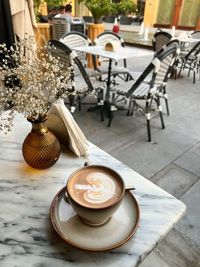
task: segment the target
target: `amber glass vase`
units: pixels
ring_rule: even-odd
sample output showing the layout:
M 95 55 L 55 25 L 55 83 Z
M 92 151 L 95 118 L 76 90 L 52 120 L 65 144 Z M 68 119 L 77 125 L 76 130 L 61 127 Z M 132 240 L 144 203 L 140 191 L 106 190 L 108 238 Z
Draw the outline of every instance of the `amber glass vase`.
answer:
M 43 169 L 51 167 L 58 159 L 60 155 L 60 145 L 58 140 L 54 134 L 50 131 L 48 129 L 46 125 L 46 123 L 47 117 L 43 117 L 41 120 L 35 121 L 28 117 L 28 121 L 32 123 L 32 129 L 25 139 L 22 148 L 22 152 L 24 159 L 28 165 L 29 165 L 34 168 L 39 169 Z

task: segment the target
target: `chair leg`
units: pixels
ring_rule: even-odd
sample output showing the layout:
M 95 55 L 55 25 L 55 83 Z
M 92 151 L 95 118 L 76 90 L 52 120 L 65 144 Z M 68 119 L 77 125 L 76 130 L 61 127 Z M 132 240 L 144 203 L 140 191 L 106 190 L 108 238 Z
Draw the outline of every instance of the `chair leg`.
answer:
M 108 124 L 107 126 L 110 127 L 112 122 L 113 117 L 113 113 L 111 112 L 110 111 Z
M 182 69 L 182 67 L 183 63 L 182 63 L 179 70 L 178 77 L 180 77 Z
M 162 111 L 159 111 L 160 118 L 161 122 L 162 129 L 166 128 L 165 127 L 163 116 L 163 115 Z
M 146 113 L 147 123 L 147 129 L 148 141 L 151 142 L 151 134 L 150 121 L 150 113 L 148 113 L 147 115 Z
M 111 125 L 111 123 L 113 119 L 114 115 L 113 116 L 113 111 L 116 111 L 117 109 L 115 106 L 115 93 L 112 93 L 112 96 L 110 97 L 111 99 L 111 101 L 108 101 L 105 103 L 107 108 L 108 120 L 109 118 L 108 125 L 106 126 L 110 127 Z
M 177 70 L 175 64 L 173 68 L 172 67 L 170 78 L 176 80 L 177 76 Z
M 165 98 L 165 102 L 167 114 L 169 117 L 170 114 L 169 109 L 168 100 L 169 99 Z
M 148 100 L 147 101 L 146 103 L 145 114 L 147 125 L 147 131 L 148 141 L 151 142 L 151 133 L 150 120 L 151 116 L 150 118 L 150 104 Z
M 163 117 L 162 108 L 160 104 L 160 98 L 158 95 L 157 100 L 157 105 L 159 112 L 161 122 L 161 126 L 163 130 L 165 127 L 164 121 Z
M 191 67 L 189 67 L 188 74 L 188 78 L 190 75 Z
M 113 113 L 112 108 L 110 103 L 108 104 L 107 102 L 107 107 L 108 121 L 108 125 L 106 126 L 110 127 L 113 119 Z
M 69 95 L 68 97 L 70 109 L 71 114 L 72 113 L 74 113 L 75 109 L 75 104 L 76 100 L 75 97 L 76 99 L 75 95 Z
M 168 101 L 168 97 L 166 91 L 166 85 L 164 85 L 163 88 L 163 94 L 165 102 L 167 114 L 169 116 L 170 115 Z
M 132 102 L 132 105 L 129 116 L 133 116 L 134 110 L 136 110 L 137 109 L 136 102 L 134 99 Z
M 100 110 L 101 121 L 103 122 L 104 120 L 104 89 L 101 88 L 98 93 L 98 106 Z
M 102 123 L 104 120 L 104 115 L 103 111 L 104 107 L 103 105 L 100 105 L 100 113 Z
M 196 73 L 195 72 L 195 68 L 193 71 L 193 84 L 195 84 L 195 77 Z
M 174 80 L 178 79 L 177 78 L 177 69 L 174 69 Z
M 81 96 L 79 96 L 77 97 L 78 107 L 79 111 L 81 111 Z
M 184 68 L 185 67 L 185 63 L 183 62 L 182 61 L 179 72 L 178 77 L 180 77 L 181 73 L 181 72 Z
M 130 116 L 131 114 L 131 112 L 133 104 L 131 100 L 129 98 L 129 104 L 127 114 L 127 116 Z

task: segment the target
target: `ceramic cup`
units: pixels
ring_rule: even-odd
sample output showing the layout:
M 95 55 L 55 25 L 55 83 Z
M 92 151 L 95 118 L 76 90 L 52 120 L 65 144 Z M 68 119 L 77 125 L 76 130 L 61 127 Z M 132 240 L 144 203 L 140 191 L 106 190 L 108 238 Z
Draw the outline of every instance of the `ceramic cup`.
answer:
M 119 174 L 115 171 L 107 167 L 98 165 L 90 165 L 81 168 L 71 174 L 68 180 L 67 185 L 67 194 L 70 204 L 73 208 L 82 221 L 87 224 L 93 226 L 99 226 L 107 222 L 119 207 L 124 196 L 125 192 L 125 186 L 123 180 Z

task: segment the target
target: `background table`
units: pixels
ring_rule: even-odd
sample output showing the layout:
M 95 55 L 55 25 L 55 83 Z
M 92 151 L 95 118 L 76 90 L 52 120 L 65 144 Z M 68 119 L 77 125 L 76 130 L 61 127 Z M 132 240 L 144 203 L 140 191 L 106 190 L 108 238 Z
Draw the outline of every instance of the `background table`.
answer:
M 90 143 L 90 154 L 88 159 L 82 157 L 78 158 L 66 149 L 54 166 L 46 170 L 36 170 L 27 166 L 22 157 L 21 150 L 21 146 L 25 137 L 32 127 L 22 116 L 16 116 L 15 125 L 11 133 L 7 135 L 0 133 L 0 184 L 1 188 L 0 201 L 1 205 L 0 212 L 0 267 L 42 266 L 57 267 L 65 266 L 69 267 L 73 266 L 80 267 L 115 267 L 120 266 L 133 267 L 143 260 L 144 258 L 168 232 L 173 226 L 182 216 L 185 210 L 185 205 L 174 197 L 152 183 L 114 158 L 97 147 Z M 135 235 L 124 245 L 116 249 L 106 253 L 94 253 L 84 252 L 72 247 L 61 240 L 55 232 L 50 223 L 49 208 L 53 198 L 58 191 L 65 185 L 69 175 L 78 168 L 82 167 L 86 160 L 96 164 L 108 166 L 119 172 L 123 177 L 127 187 L 134 184 L 135 188 L 134 194 L 139 203 L 141 214 L 140 225 Z
M 112 104 L 112 101 L 110 95 L 111 81 L 112 67 L 113 61 L 117 62 L 120 60 L 129 59 L 127 58 L 142 57 L 152 55 L 152 59 L 153 57 L 153 52 L 149 50 L 138 50 L 138 48 L 120 47 L 115 51 L 106 51 L 103 47 L 94 45 L 95 46 L 79 47 L 74 47 L 73 50 L 75 51 L 84 52 L 84 53 L 93 55 L 98 56 L 109 59 L 108 70 L 108 74 L 106 84 L 106 90 L 104 102 L 104 108 L 107 112 L 108 118 L 109 119 L 108 126 L 110 126 L 111 121 L 113 117 L 113 114 L 112 109 L 115 108 Z M 99 106 L 95 106 L 97 107 L 93 107 L 89 108 L 89 111 L 91 111 L 99 109 Z M 127 72 L 129 72 L 128 68 L 127 67 Z M 103 119 L 103 115 L 101 115 L 102 117 L 102 121 Z
M 140 57 L 152 55 L 153 58 L 153 52 L 148 50 L 138 50 L 137 48 L 121 47 L 118 48 L 117 51 L 107 51 L 103 48 L 99 46 L 94 46 L 96 45 L 92 46 L 82 47 L 77 47 L 73 48 L 73 50 L 83 52 L 87 54 L 89 54 L 102 57 L 107 58 L 109 59 L 108 70 L 107 89 L 107 98 L 109 98 L 109 93 L 111 81 L 112 62 L 113 60 L 117 62 L 117 61 L 130 58 L 136 57 Z

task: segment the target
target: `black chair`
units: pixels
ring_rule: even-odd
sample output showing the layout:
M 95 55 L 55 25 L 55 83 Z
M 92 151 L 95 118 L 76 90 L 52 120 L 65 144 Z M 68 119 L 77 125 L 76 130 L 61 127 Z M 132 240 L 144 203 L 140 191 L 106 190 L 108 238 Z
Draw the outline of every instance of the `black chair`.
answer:
M 96 99 L 98 99 L 98 106 L 100 107 L 101 113 L 102 114 L 101 106 L 103 104 L 101 100 L 102 99 L 102 95 L 105 90 L 104 86 L 106 86 L 102 83 L 97 83 L 91 82 L 90 78 L 87 73 L 86 70 L 78 56 L 66 45 L 63 43 L 57 40 L 50 40 L 47 45 L 48 52 L 52 54 L 55 57 L 59 58 L 62 62 L 66 62 L 66 66 L 76 66 L 80 73 L 80 75 L 73 75 L 72 87 L 72 94 L 69 98 L 69 100 L 70 110 L 72 114 L 75 110 L 77 104 L 79 108 L 81 111 L 81 107 L 82 99 L 89 95 L 93 96 Z
M 200 39 L 200 31 L 195 31 L 191 33 L 191 38 L 196 39 Z
M 192 42 L 190 43 L 190 47 L 191 49 L 194 45 L 195 47 L 195 45 L 199 40 L 200 42 L 200 31 L 193 31 L 190 36 L 191 39 L 195 39 L 198 41 L 196 42 Z
M 176 55 L 171 63 L 169 67 L 169 69 L 163 81 L 163 86 L 161 91 L 160 92 L 160 97 L 164 98 L 166 107 L 167 115 L 170 115 L 168 100 L 167 89 L 167 84 L 168 80 L 170 77 L 176 79 L 177 77 L 177 71 L 179 58 L 180 52 L 180 44 L 178 40 L 179 39 L 174 39 L 170 41 L 165 45 L 164 45 L 163 49 L 168 48 L 166 47 L 174 46 L 174 44 L 177 48 Z
M 78 47 L 86 47 L 92 45 L 92 43 L 90 39 L 85 35 L 82 33 L 74 31 L 72 31 L 70 32 L 65 34 L 61 37 L 60 41 L 72 49 Z M 87 67 L 87 57 L 86 53 L 77 51 L 76 53 L 79 59 L 82 63 L 84 67 Z M 89 76 L 93 76 L 95 74 L 93 69 L 91 69 L 87 68 L 87 73 L 88 71 Z M 76 68 L 75 70 L 75 76 L 76 74 Z
M 115 16 L 113 15 L 107 15 L 109 16 L 105 16 L 103 20 L 104 22 L 109 23 L 114 23 L 115 19 Z
M 124 15 L 121 15 L 120 18 L 120 25 L 131 25 L 133 22 L 133 18 L 132 17 L 128 17 Z
M 155 53 L 157 53 L 161 50 L 164 45 L 165 45 L 171 40 L 172 36 L 172 35 L 167 32 L 160 30 L 156 32 L 153 37 L 152 42 L 153 49 Z
M 148 141 L 151 141 L 151 131 L 150 127 L 151 111 L 151 105 L 154 100 L 157 105 L 157 109 L 159 112 L 161 123 L 162 128 L 165 128 L 160 100 L 160 93 L 162 94 L 164 80 L 168 74 L 177 54 L 177 45 L 175 44 L 164 48 L 163 47 L 162 51 L 155 56 L 152 61 L 136 81 L 131 80 L 125 83 L 114 88 L 112 92 L 110 102 L 108 106 L 108 115 L 109 119 L 108 126 L 110 126 L 113 118 L 113 111 L 117 106 L 120 101 L 128 101 L 129 105 L 128 106 L 127 116 L 132 115 L 134 111 L 139 110 L 146 117 L 147 127 Z M 150 82 L 145 82 L 146 77 L 151 74 L 152 75 Z M 143 107 L 141 104 L 142 100 L 145 103 Z
M 93 23 L 94 21 L 93 17 L 91 16 L 83 16 L 83 21 L 84 19 L 85 23 Z
M 174 45 L 176 45 L 177 49 L 177 55 L 174 61 L 173 60 L 173 65 L 171 65 L 169 70 L 164 80 L 163 81 L 163 87 L 161 91 L 160 92 L 160 97 L 162 97 L 165 101 L 167 115 L 170 115 L 169 108 L 167 90 L 167 83 L 169 78 L 173 78 L 176 79 L 177 77 L 177 71 L 179 58 L 180 50 L 179 46 L 180 46 L 179 42 L 177 39 L 173 39 L 163 46 L 163 47 L 157 54 L 162 52 L 164 48 Z M 140 76 L 143 73 L 139 72 L 132 72 L 131 70 L 130 75 L 130 76 L 133 80 L 137 80 Z M 144 82 L 146 83 L 150 83 L 151 79 L 151 77 L 150 75 L 146 77 Z
M 199 42 L 195 44 L 187 54 L 181 56 L 179 61 L 180 63 L 179 77 L 180 77 L 182 70 L 188 69 L 188 77 L 189 77 L 191 70 L 193 73 L 193 83 L 195 83 L 195 79 L 196 73 L 198 73 L 200 70 L 200 40 Z
M 120 36 L 115 33 L 108 31 L 102 33 L 97 36 L 94 42 L 94 45 L 97 45 L 101 47 L 104 49 L 105 44 L 109 42 L 116 41 L 118 42 L 120 46 L 125 47 L 125 45 L 124 41 Z M 122 66 L 119 66 L 118 62 L 115 66 L 112 67 L 111 75 L 113 79 L 113 81 L 114 85 L 116 81 L 115 78 L 118 77 L 121 79 L 126 81 L 127 80 L 130 78 L 131 78 L 129 74 L 130 72 L 127 68 L 127 62 L 124 58 Z M 93 62 L 94 68 L 99 74 L 99 80 L 106 81 L 108 72 L 108 66 L 104 64 L 101 64 L 104 66 L 98 66 L 98 62 L 99 58 L 95 56 L 93 56 Z M 103 75 L 105 75 L 106 76 L 104 80 Z

